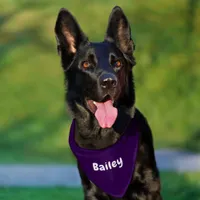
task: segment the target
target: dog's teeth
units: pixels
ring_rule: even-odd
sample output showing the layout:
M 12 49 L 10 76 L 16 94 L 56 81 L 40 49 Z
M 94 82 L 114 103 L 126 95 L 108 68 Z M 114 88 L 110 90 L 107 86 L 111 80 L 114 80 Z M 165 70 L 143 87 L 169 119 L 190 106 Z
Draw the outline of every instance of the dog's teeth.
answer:
M 93 104 L 96 105 L 96 103 L 97 102 L 93 101 Z

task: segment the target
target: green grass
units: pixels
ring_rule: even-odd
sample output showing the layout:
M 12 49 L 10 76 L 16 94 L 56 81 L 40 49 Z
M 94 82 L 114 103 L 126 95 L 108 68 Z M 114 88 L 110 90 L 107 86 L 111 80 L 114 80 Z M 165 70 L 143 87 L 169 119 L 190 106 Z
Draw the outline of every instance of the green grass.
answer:
M 171 199 L 176 200 L 187 200 L 192 198 L 194 200 L 200 200 L 200 174 L 198 173 L 181 174 L 168 172 L 170 173 L 163 173 L 161 174 L 162 186 L 162 191 L 163 199 L 167 200 Z M 66 200 L 64 199 L 71 200 L 79 200 L 83 199 L 83 195 L 82 190 L 81 188 L 72 189 L 72 188 L 36 188 L 0 188 L 0 199 L 3 200 L 9 200 L 13 199 L 18 200 L 49 200 L 53 199 Z
M 62 7 L 68 8 L 77 18 L 83 30 L 88 34 L 90 39 L 96 41 L 101 41 L 105 32 L 110 11 L 114 5 L 119 5 L 123 8 L 131 23 L 133 37 L 136 43 L 136 51 L 137 65 L 134 70 L 136 82 L 136 104 L 148 119 L 153 131 L 156 148 L 171 147 L 184 148 L 200 151 L 200 131 L 199 116 L 200 102 L 199 61 L 198 50 L 200 46 L 199 30 L 200 15 L 195 15 L 193 31 L 188 31 L 186 24 L 188 2 L 180 0 L 176 1 L 169 0 L 159 1 L 134 1 L 130 0 L 124 1 L 117 0 L 113 1 L 109 0 L 95 1 L 84 0 L 84 11 L 80 1 L 58 0 L 45 0 L 35 1 L 15 0 L 11 1 L 1 0 L 0 5 L 0 113 L 0 163 L 11 163 L 24 162 L 28 163 L 43 162 L 73 162 L 68 146 L 68 132 L 71 119 L 69 114 L 66 110 L 64 99 L 63 75 L 60 65 L 60 61 L 56 51 L 56 44 L 53 30 L 58 10 Z M 196 13 L 200 13 L 200 5 L 196 4 Z M 189 45 L 186 41 L 189 37 Z
M 3 188 L 5 189 L 0 189 L 0 199 L 3 200 L 9 200 L 13 199 L 18 200 L 52 200 L 57 199 L 62 200 L 82 200 L 83 198 L 82 190 L 81 189 L 57 188 L 48 189 L 28 188 Z

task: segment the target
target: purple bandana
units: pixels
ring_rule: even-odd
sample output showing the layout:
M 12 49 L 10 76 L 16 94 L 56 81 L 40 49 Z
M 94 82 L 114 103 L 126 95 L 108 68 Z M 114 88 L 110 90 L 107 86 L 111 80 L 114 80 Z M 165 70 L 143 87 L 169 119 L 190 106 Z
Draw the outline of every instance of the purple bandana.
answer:
M 79 147 L 76 143 L 74 137 L 75 139 L 75 120 L 73 120 L 70 131 L 69 140 L 69 144 L 73 153 L 77 159 L 79 163 L 81 168 L 87 176 L 90 181 L 91 181 L 103 191 L 108 194 L 115 197 L 123 197 L 129 185 L 133 175 L 137 153 L 138 147 L 139 138 L 139 134 L 135 127 L 134 120 L 132 119 L 127 128 L 125 132 L 117 142 L 113 145 L 109 147 L 103 149 L 97 150 L 91 150 Z

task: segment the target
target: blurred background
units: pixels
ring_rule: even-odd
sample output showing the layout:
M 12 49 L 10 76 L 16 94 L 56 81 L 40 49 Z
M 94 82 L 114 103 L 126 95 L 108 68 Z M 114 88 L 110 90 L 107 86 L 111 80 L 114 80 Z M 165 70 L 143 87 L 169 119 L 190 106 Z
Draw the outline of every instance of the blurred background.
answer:
M 148 120 L 153 132 L 155 148 L 160 149 L 167 148 L 180 149 L 200 153 L 200 122 L 199 118 L 200 110 L 200 70 L 199 66 L 200 60 L 200 0 L 156 0 L 152 1 L 140 0 L 113 1 L 109 0 L 86 0 L 82 1 L 78 0 L 71 1 L 67 0 L 0 0 L 0 7 L 0 164 L 73 164 L 75 161 L 68 146 L 68 135 L 71 118 L 64 102 L 64 78 L 59 56 L 57 54 L 54 27 L 59 8 L 64 7 L 70 10 L 77 19 L 82 28 L 92 41 L 102 41 L 106 30 L 109 14 L 115 5 L 121 6 L 128 18 L 132 28 L 132 35 L 136 45 L 135 53 L 137 64 L 134 69 L 136 88 L 136 105 L 144 114 Z M 185 200 L 191 198 L 195 200 L 200 200 L 200 172 L 179 173 L 175 172 L 161 172 L 164 199 Z M 43 200 L 55 197 L 62 199 L 82 199 L 81 189 L 59 188 L 49 189 L 36 189 L 32 190 L 21 188 L 0 188 L 0 199 L 9 199 L 13 197 L 21 199 L 39 199 Z

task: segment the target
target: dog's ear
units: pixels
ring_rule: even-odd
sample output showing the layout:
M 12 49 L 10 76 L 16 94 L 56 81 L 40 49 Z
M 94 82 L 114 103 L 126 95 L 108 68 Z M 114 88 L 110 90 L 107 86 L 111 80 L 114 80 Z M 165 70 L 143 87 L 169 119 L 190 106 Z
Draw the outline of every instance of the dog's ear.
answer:
M 110 15 L 107 29 L 105 37 L 105 41 L 106 40 L 110 42 L 114 42 L 118 48 L 122 51 L 122 53 L 126 55 L 132 60 L 132 55 L 135 48 L 135 46 L 131 37 L 131 29 L 128 21 L 123 11 L 120 7 L 116 6 L 115 6 L 112 11 Z
M 76 20 L 69 11 L 63 8 L 61 10 L 60 8 L 55 26 L 55 31 L 57 43 L 57 48 L 59 55 L 61 55 L 65 65 L 70 65 L 80 45 L 87 42 L 89 40 L 88 39 L 83 32 L 79 26 Z

